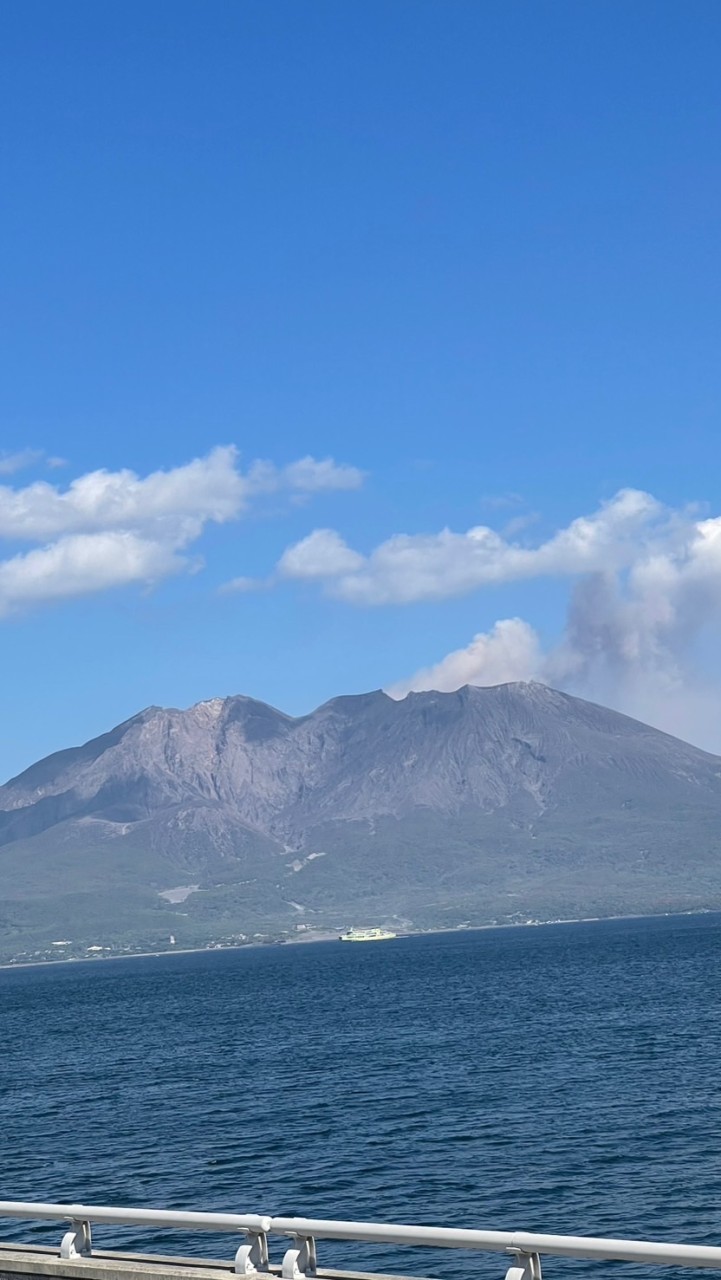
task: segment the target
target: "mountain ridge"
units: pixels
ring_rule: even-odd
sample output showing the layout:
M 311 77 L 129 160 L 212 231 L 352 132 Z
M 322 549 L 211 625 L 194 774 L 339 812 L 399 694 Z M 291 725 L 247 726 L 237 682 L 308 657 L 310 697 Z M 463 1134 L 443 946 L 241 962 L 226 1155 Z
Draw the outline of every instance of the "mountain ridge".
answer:
M 0 787 L 0 862 L 5 890 L 0 917 L 0 957 L 19 944 L 46 946 L 58 920 L 69 921 L 79 944 L 101 932 L 111 946 L 157 945 L 171 935 L 187 943 L 254 937 L 284 937 L 345 927 L 360 915 L 405 929 L 575 914 L 612 914 L 721 906 L 721 759 L 612 710 L 532 682 L 391 697 L 382 691 L 335 697 L 299 718 L 243 694 L 204 700 L 185 710 L 150 706 L 91 741 L 41 759 Z M 162 897 L 192 883 L 193 892 L 175 904 Z

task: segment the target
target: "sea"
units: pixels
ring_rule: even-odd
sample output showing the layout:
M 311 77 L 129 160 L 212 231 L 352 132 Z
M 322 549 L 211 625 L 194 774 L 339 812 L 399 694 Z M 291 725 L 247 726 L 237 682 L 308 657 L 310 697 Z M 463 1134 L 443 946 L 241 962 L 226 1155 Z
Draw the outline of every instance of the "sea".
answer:
M 612 1235 L 721 1244 L 721 916 L 710 914 L 435 934 L 356 946 L 336 942 L 51 965 L 0 970 L 0 1198 L 288 1215 L 578 1234 Z M 499 1255 L 319 1243 L 319 1264 L 428 1276 L 502 1278 L 507 1262 Z M 125 1228 L 95 1228 L 95 1242 L 103 1247 L 232 1259 L 237 1242 L 228 1236 Z M 545 1259 L 544 1277 L 664 1274 L 659 1268 Z M 58 1244 L 61 1226 L 0 1219 L 0 1239 Z

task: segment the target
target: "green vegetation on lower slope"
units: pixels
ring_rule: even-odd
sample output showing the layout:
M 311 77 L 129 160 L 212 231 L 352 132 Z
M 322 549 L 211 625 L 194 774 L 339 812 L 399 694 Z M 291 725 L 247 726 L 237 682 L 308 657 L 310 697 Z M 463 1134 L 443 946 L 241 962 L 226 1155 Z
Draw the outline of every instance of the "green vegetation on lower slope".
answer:
M 721 906 L 721 760 L 610 711 L 537 685 L 509 685 L 447 694 L 418 694 L 398 703 L 380 693 L 336 700 L 297 720 L 241 697 L 180 712 L 152 708 L 85 747 L 50 757 L 0 788 L 0 958 L 145 950 L 333 933 L 358 923 L 390 923 L 397 929 L 710 908 Z

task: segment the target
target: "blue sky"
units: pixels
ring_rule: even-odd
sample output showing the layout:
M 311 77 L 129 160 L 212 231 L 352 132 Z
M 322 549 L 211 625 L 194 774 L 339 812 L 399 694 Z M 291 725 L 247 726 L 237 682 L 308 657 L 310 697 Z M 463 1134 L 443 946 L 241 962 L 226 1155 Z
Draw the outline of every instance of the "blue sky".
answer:
M 18 0 L 5 6 L 0 47 L 3 132 L 0 618 L 4 663 L 1 774 L 8 776 L 45 753 L 98 734 L 148 704 L 179 705 L 240 691 L 300 714 L 337 693 L 535 677 L 601 700 L 721 751 L 718 638 L 721 602 L 719 278 L 721 227 L 721 9 L 715 0 L 586 0 L 356 0 L 70 1 Z

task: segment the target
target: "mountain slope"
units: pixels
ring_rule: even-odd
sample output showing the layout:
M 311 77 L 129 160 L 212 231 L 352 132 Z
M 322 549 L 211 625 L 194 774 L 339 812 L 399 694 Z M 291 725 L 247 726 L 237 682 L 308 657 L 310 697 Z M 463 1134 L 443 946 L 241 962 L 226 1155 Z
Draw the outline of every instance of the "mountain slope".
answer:
M 617 713 L 535 684 L 514 684 L 447 694 L 416 693 L 397 703 L 381 692 L 334 699 L 306 717 L 294 718 L 245 697 L 218 698 L 183 711 L 149 708 L 95 741 L 44 759 L 0 788 L 0 860 L 4 889 L 0 920 L 0 956 L 33 945 L 47 948 L 57 933 L 81 948 L 101 934 L 100 944 L 157 946 L 172 933 L 187 944 L 245 934 L 295 934 L 299 925 L 333 930 L 360 918 L 425 926 L 526 917 L 648 911 L 721 905 L 721 760 Z

